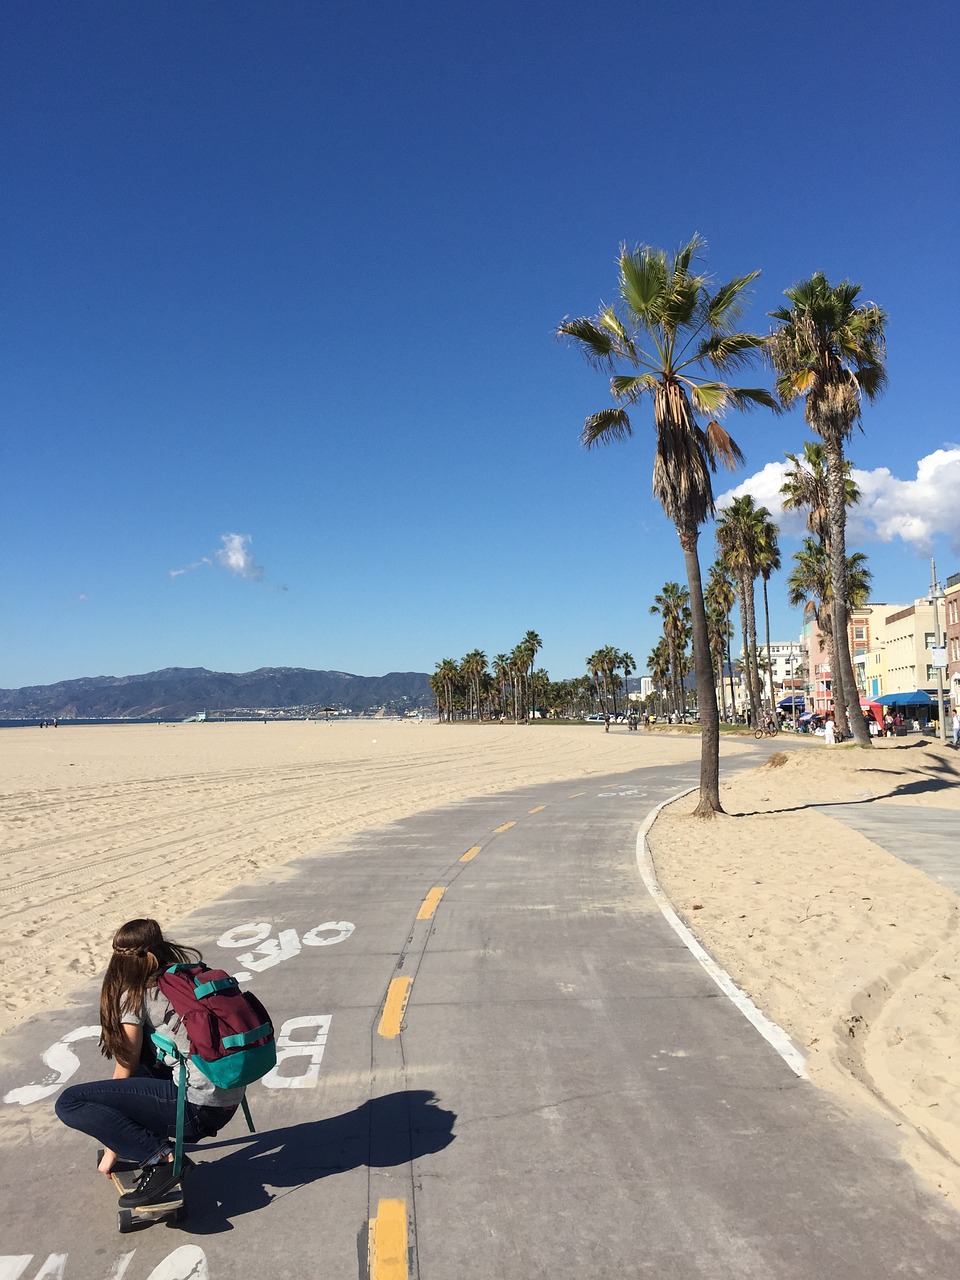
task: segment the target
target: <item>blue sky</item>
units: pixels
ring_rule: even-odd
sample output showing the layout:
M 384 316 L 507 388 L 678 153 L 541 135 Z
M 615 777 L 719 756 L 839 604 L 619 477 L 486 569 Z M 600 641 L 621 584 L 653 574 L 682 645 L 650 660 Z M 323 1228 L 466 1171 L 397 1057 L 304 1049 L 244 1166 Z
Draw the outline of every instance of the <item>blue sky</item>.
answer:
M 761 331 L 785 288 L 815 270 L 853 279 L 888 312 L 889 387 L 849 449 L 867 499 L 851 530 L 851 548 L 868 552 L 878 599 L 905 603 L 924 591 L 933 553 L 942 578 L 960 569 L 960 433 L 951 386 L 958 333 L 958 16 L 954 3 L 709 4 L 435 3 L 388 4 L 167 0 L 162 4 L 15 0 L 6 9 L 0 68 L 4 129 L 3 295 L 0 687 L 185 665 L 232 671 L 283 665 L 356 671 L 423 670 L 478 646 L 492 656 L 537 629 L 551 675 L 577 675 L 594 647 L 614 643 L 644 661 L 658 635 L 647 608 L 664 581 L 684 578 L 677 536 L 650 495 L 653 433 L 648 409 L 636 412 L 634 441 L 587 454 L 577 443 L 584 416 L 610 402 L 605 379 L 553 337 L 558 322 L 613 298 L 619 242 L 675 246 L 698 230 L 709 242 L 706 266 L 717 279 L 762 268 L 745 323 Z M 800 451 L 805 434 L 800 411 L 778 419 L 762 411 L 726 422 L 748 459 L 741 473 L 717 476 L 717 495 L 747 488 L 772 507 L 785 450 Z M 783 576 L 770 584 L 776 638 L 796 636 L 800 617 L 785 606 Z M 700 540 L 705 566 L 714 552 L 710 525 Z M 785 560 L 801 530 L 784 525 Z

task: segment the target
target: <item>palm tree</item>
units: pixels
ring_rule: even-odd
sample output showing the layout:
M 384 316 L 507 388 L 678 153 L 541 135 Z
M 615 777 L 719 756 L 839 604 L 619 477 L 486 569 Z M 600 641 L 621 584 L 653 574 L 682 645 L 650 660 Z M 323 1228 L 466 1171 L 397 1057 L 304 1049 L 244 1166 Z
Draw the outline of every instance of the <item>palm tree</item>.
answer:
M 520 646 L 527 657 L 527 664 L 524 673 L 524 682 L 527 686 L 532 673 L 536 656 L 542 646 L 542 640 L 535 631 L 529 630 L 525 633 Z M 528 713 L 534 708 L 528 706 Z
M 660 712 L 663 713 L 664 691 L 669 677 L 670 667 L 669 649 L 665 637 L 661 637 L 657 644 L 648 657 L 647 665 L 654 687 L 660 695 Z
M 628 652 L 621 652 L 619 656 L 619 665 L 624 673 L 624 697 L 629 709 L 629 678 L 632 673 L 636 671 L 636 663 L 633 655 Z
M 557 334 L 573 340 L 592 364 L 611 371 L 614 406 L 586 418 L 581 439 L 588 448 L 626 438 L 633 433 L 627 408 L 647 396 L 652 397 L 655 436 L 653 491 L 677 531 L 686 565 L 700 711 L 700 800 L 695 812 L 700 818 L 723 812 L 719 797 L 719 726 L 698 553 L 700 527 L 714 511 L 711 475 L 719 462 L 732 467 L 743 460 L 739 447 L 716 419 L 726 408 L 777 407 L 771 394 L 762 388 L 736 387 L 707 375 L 748 364 L 768 340 L 757 334 L 736 332 L 746 289 L 760 273 L 738 276 L 710 293 L 707 276 L 695 274 L 690 265 L 705 243 L 696 235 L 669 259 L 664 251 L 646 246 L 620 252 L 620 311 L 608 305 L 592 319 L 564 320 Z M 708 416 L 702 427 L 697 415 Z
M 764 507 L 757 508 L 751 495 L 745 494 L 733 500 L 731 506 L 722 510 L 716 528 L 716 539 L 724 564 L 735 580 L 739 596 L 746 679 L 751 715 L 751 723 L 756 727 L 760 722 L 761 688 L 756 658 L 757 648 L 754 583 L 759 574 L 759 564 L 764 537 L 763 528 L 771 513 Z
M 730 648 L 732 629 L 729 621 L 736 597 L 733 583 L 721 560 L 717 560 L 710 568 L 705 596 L 705 603 L 708 611 L 712 611 L 723 619 L 723 633 L 726 638 L 725 653 L 721 656 L 719 674 L 721 693 L 721 701 L 724 701 L 722 689 L 723 669 L 724 659 L 727 664 L 730 682 L 731 722 L 735 717 L 736 709 Z
M 769 697 L 770 715 L 776 717 L 775 699 L 770 644 L 770 625 L 768 591 L 769 578 L 782 567 L 778 539 L 779 530 L 766 508 L 760 508 L 761 512 L 766 512 L 766 518 L 761 522 L 758 561 L 758 567 L 762 585 L 765 627 L 766 669 Z
M 670 671 L 671 693 L 674 711 L 682 715 L 681 696 L 683 673 L 682 653 L 686 644 L 686 628 L 690 617 L 689 600 L 689 591 L 674 582 L 667 582 L 654 598 L 654 603 L 648 611 L 652 614 L 659 614 L 662 620 L 664 636 L 670 657 Z
M 819 629 L 826 641 L 834 702 L 836 707 L 836 651 L 832 602 L 833 596 L 828 553 L 824 539 L 804 538 L 801 550 L 793 554 L 794 566 L 787 581 L 789 603 L 811 611 Z M 858 552 L 848 556 L 846 566 L 850 602 L 853 607 L 862 607 L 867 601 L 872 578 L 865 555 Z M 852 716 L 854 722 L 860 717 Z
M 829 545 L 828 496 L 825 453 L 824 446 L 816 442 L 805 441 L 803 459 L 791 453 L 785 454 L 791 466 L 784 474 L 784 482 L 780 489 L 783 510 L 807 510 L 806 524 L 809 531 Z M 846 508 L 858 504 L 862 494 L 851 475 L 852 465 L 849 460 L 844 460 L 844 501 Z
M 884 334 L 886 315 L 876 304 L 856 305 L 861 287 L 848 281 L 831 287 L 822 271 L 784 292 L 790 306 L 770 312 L 778 326 L 769 340 L 769 355 L 777 374 L 776 391 L 784 407 L 803 397 L 806 424 L 823 440 L 826 456 L 830 568 L 833 593 L 833 629 L 838 669 L 832 673 L 834 701 L 842 731 L 847 707 L 859 705 L 847 630 L 850 600 L 847 576 L 844 446 L 859 420 L 862 396 L 873 402 L 886 385 Z M 862 716 L 850 716 L 850 726 L 859 744 L 868 747 L 872 742 Z
M 736 330 L 746 289 L 759 273 L 735 278 L 710 293 L 708 278 L 692 271 L 692 262 L 705 243 L 696 235 L 669 259 L 664 251 L 643 245 L 632 251 L 622 245 L 619 260 L 620 310 L 608 305 L 595 317 L 564 320 L 557 333 L 574 341 L 593 364 L 612 373 L 611 390 L 616 405 L 586 418 L 582 435 L 585 447 L 621 440 L 633 434 L 627 407 L 651 396 L 656 440 L 653 471 L 653 492 L 675 526 L 683 550 L 690 597 L 695 662 L 702 734 L 700 792 L 696 815 L 706 817 L 722 811 L 719 796 L 719 724 L 697 547 L 701 525 L 715 510 L 710 476 L 720 460 L 731 467 L 743 460 L 738 446 L 716 419 L 726 408 L 745 409 L 760 404 L 774 409 L 776 403 L 768 391 L 758 388 L 738 388 L 709 376 L 712 369 L 719 374 L 750 362 L 767 341 L 760 336 Z M 697 415 L 705 415 L 707 424 L 701 427 Z
M 452 720 L 459 680 L 459 666 L 453 659 L 446 658 L 436 664 L 436 673 L 431 679 L 431 686 L 437 696 L 438 704 L 438 713 L 441 717 L 445 714 L 448 721 Z
M 499 699 L 499 712 L 502 719 L 507 713 L 507 706 L 506 689 L 510 677 L 508 656 L 502 652 L 494 656 L 492 660 L 492 674 L 497 686 Z

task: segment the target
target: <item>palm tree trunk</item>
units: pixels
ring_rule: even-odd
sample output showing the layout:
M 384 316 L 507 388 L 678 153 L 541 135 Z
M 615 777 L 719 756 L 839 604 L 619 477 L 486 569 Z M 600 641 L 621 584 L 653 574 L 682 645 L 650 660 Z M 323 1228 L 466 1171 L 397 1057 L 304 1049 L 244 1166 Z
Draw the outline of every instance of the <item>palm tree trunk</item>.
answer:
M 754 708 L 754 727 L 759 726 L 762 707 L 761 685 L 757 657 L 757 646 L 754 583 L 752 576 L 746 575 L 745 580 L 745 596 L 747 608 L 747 634 L 748 638 L 747 667 L 750 685 L 751 703 Z
M 759 722 L 756 701 L 749 656 L 750 650 L 746 582 L 744 574 L 738 574 L 737 588 L 739 600 L 739 609 L 742 639 L 744 651 L 743 675 L 746 685 L 752 727 L 756 728 Z
M 763 587 L 763 598 L 765 622 L 765 636 L 768 671 L 767 672 L 771 714 L 776 718 L 776 707 L 770 645 L 770 625 L 768 595 L 766 578 L 762 579 Z
M 871 747 L 872 743 L 864 718 L 859 711 L 859 698 L 850 651 L 848 627 L 849 607 L 845 537 L 846 504 L 843 449 L 839 435 L 831 432 L 826 440 L 828 505 L 830 531 L 829 548 L 831 584 L 833 595 L 834 644 L 838 669 L 833 675 L 834 702 L 836 708 L 838 684 L 843 696 L 843 710 L 850 731 L 860 746 Z M 838 722 L 842 733 L 845 727 Z
M 731 646 L 732 640 L 729 627 L 726 646 L 729 688 L 730 692 L 731 722 L 736 722 L 735 686 L 734 683 L 732 654 Z
M 697 550 L 699 531 L 696 525 L 681 528 L 678 524 L 678 532 L 683 550 L 689 591 L 694 660 L 696 677 L 701 735 L 700 791 L 698 804 L 694 812 L 694 816 L 711 817 L 723 811 L 719 798 L 719 721 L 699 560 Z

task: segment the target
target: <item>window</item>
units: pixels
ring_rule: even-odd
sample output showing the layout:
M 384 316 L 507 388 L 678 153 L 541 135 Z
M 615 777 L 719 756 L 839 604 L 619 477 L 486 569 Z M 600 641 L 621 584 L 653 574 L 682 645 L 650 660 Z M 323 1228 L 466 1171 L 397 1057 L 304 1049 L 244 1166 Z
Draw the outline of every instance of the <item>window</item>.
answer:
M 928 649 L 934 647 L 936 638 L 934 632 L 924 632 L 924 647 Z
M 865 626 L 854 626 L 854 640 L 865 640 Z

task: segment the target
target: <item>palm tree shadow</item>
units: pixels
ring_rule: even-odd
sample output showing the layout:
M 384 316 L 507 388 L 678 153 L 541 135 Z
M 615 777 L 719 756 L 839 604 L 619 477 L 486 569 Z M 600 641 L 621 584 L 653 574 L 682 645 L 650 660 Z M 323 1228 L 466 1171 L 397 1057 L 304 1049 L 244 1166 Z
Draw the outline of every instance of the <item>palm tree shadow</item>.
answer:
M 766 816 L 802 812 L 812 809 L 820 810 L 870 804 L 903 796 L 924 794 L 953 789 L 957 784 L 955 779 L 950 778 L 946 779 L 931 778 L 898 785 L 883 794 L 859 797 L 858 799 L 805 803 L 771 809 L 738 811 L 730 815 L 735 817 Z
M 202 1150 L 227 1149 L 218 1160 L 200 1164 L 190 1173 L 187 1185 L 189 1215 L 183 1227 L 187 1233 L 198 1235 L 216 1234 L 233 1229 L 231 1219 L 265 1207 L 284 1192 L 363 1166 L 377 1168 L 397 1166 L 443 1149 L 453 1142 L 456 1113 L 440 1108 L 432 1090 L 406 1090 L 371 1099 L 354 1110 L 336 1116 L 203 1145 Z

